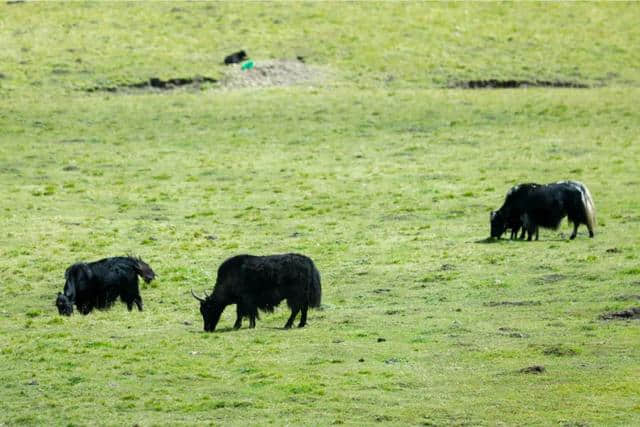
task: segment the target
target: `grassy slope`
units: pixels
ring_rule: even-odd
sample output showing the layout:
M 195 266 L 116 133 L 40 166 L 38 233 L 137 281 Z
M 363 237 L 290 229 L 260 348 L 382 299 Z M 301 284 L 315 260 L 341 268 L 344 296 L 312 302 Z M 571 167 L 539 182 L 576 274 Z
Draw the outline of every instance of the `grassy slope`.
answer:
M 600 313 L 638 305 L 639 203 L 634 191 L 638 184 L 638 50 L 638 5 L 378 5 L 374 8 L 298 4 L 236 7 L 218 3 L 209 5 L 135 5 L 0 5 L 0 171 L 1 210 L 0 299 L 13 302 L 0 309 L 0 363 L 4 371 L 0 423 L 149 424 L 213 422 L 368 423 L 379 421 L 402 424 L 631 424 L 639 422 L 637 367 L 640 334 L 637 322 L 602 322 Z M 213 285 L 217 264 L 237 252 L 272 253 L 292 250 L 310 254 L 323 272 L 324 310 L 311 312 L 309 329 L 282 332 L 287 309 L 263 317 L 255 330 L 230 331 L 234 310 L 224 313 L 219 334 L 204 334 L 190 288 L 202 290 Z M 488 234 L 488 210 L 499 206 L 507 187 L 521 181 L 546 182 L 566 177 L 585 181 L 595 196 L 599 225 L 596 238 L 565 242 L 569 227 L 542 232 L 540 242 L 477 243 Z M 163 77 L 221 74 L 220 57 L 241 45 L 260 58 L 306 55 L 311 63 L 332 66 L 338 79 L 322 87 L 123 95 L 83 94 L 78 88 Z M 129 314 L 122 306 L 85 317 L 58 318 L 52 304 L 68 263 L 128 252 L 139 254 L 157 270 L 160 279 L 142 292 L 147 311 Z M 609 88 L 583 90 L 464 91 L 433 89 L 452 80 L 493 77 L 605 82 Z M 516 372 L 536 363 L 548 370 L 537 377 Z

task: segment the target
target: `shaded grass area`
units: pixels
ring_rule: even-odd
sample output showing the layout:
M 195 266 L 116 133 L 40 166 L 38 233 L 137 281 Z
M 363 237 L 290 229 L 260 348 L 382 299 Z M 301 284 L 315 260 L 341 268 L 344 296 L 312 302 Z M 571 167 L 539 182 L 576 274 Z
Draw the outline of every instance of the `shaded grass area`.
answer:
M 631 425 L 640 423 L 637 401 L 638 320 L 600 317 L 638 307 L 640 207 L 636 195 L 640 113 L 638 109 L 636 4 L 519 5 L 415 4 L 340 5 L 295 3 L 269 5 L 243 4 L 243 13 L 233 4 L 73 4 L 0 5 L 0 201 L 0 365 L 4 367 L 0 424 L 227 424 L 231 423 L 489 425 L 498 424 Z M 262 316 L 255 330 L 231 331 L 235 310 L 224 312 L 218 332 L 206 335 L 191 290 L 210 290 L 221 261 L 237 253 L 267 254 L 291 251 L 306 253 L 314 259 L 323 276 L 323 307 L 310 312 L 308 329 L 282 331 L 287 308 Z M 519 182 L 550 182 L 563 179 L 583 180 L 595 198 L 598 224 L 594 240 L 582 229 L 571 243 L 566 222 L 558 231 L 542 230 L 539 242 L 487 241 L 489 210 L 499 207 L 508 188 Z M 240 46 L 265 58 L 304 56 L 309 62 L 334 68 L 333 78 L 313 87 L 220 91 L 213 86 L 154 93 L 85 93 L 80 89 L 196 75 L 218 77 L 222 57 Z M 54 308 L 55 293 L 62 289 L 64 269 L 73 262 L 129 253 L 143 257 L 159 276 L 141 291 L 146 311 L 130 313 L 119 303 L 110 311 L 61 319 Z M 486 78 L 583 81 L 596 89 L 525 89 L 490 91 L 424 89 Z

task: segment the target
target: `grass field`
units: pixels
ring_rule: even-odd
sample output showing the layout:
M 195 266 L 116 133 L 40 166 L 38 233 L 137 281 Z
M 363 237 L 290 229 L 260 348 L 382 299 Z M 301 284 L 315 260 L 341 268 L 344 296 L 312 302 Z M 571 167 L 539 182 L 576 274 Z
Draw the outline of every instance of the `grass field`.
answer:
M 640 139 L 640 26 L 640 3 L 517 4 L 415 3 L 37 3 L 0 4 L 0 425 L 330 425 L 640 425 L 640 320 L 601 320 L 603 314 L 640 306 Z M 255 329 L 232 330 L 235 308 L 227 308 L 215 333 L 204 333 L 197 303 L 189 293 L 212 289 L 219 263 L 237 253 L 269 254 L 292 251 L 310 255 L 322 273 L 323 306 L 309 313 L 309 328 L 285 331 L 286 305 L 262 317 Z M 594 240 L 581 227 L 577 239 L 569 241 L 570 226 L 541 231 L 539 242 L 505 240 L 487 244 L 489 211 L 500 206 L 509 187 L 519 182 L 550 182 L 563 179 L 582 180 L 594 195 L 598 224 Z M 159 276 L 142 290 L 145 312 L 128 312 L 122 304 L 84 316 L 60 317 L 53 304 L 68 264 L 130 253 L 143 257 Z M 244 47 L 260 68 L 261 61 L 304 57 L 309 70 L 322 70 L 323 78 L 292 86 L 230 89 L 216 83 L 178 90 L 86 91 L 91 88 L 133 84 L 153 78 L 224 77 L 224 55 Z M 449 89 L 461 82 L 488 79 L 575 82 L 589 89 L 527 88 L 508 90 Z M 532 366 L 544 366 L 542 374 L 525 371 Z

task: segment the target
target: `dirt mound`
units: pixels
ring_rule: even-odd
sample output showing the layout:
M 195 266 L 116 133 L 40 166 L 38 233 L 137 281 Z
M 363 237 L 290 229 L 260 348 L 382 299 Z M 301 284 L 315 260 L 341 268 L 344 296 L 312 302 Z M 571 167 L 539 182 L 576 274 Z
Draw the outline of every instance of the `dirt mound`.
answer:
M 627 310 L 622 311 L 603 314 L 599 317 L 604 320 L 621 319 L 640 319 L 640 307 L 634 307 Z
M 519 372 L 529 374 L 540 374 L 545 372 L 546 370 L 544 366 L 538 365 L 532 365 L 534 366 L 527 367 L 519 370 Z
M 155 77 L 150 78 L 144 81 L 135 83 L 125 84 L 118 86 L 96 86 L 85 89 L 85 91 L 90 92 L 100 91 L 113 92 L 123 91 L 135 89 L 152 90 L 170 90 L 181 87 L 186 87 L 199 88 L 201 84 L 210 83 L 216 83 L 216 80 L 209 77 L 197 76 L 192 78 L 172 78 L 165 80 Z
M 475 80 L 454 82 L 448 86 L 452 88 L 475 89 L 504 89 L 515 88 L 538 87 L 565 88 L 589 88 L 588 85 L 580 82 L 566 81 L 526 80 L 516 80 L 512 79 L 508 80 L 488 79 L 483 80 Z
M 532 301 L 529 300 L 525 301 L 498 301 L 500 302 L 493 301 L 483 304 L 486 306 L 492 307 L 503 306 L 534 306 L 541 305 L 541 301 Z
M 308 65 L 301 61 L 287 60 L 266 60 L 264 61 L 256 60 L 253 67 L 249 69 L 242 69 L 242 66 L 238 64 L 229 66 L 227 71 L 220 80 L 221 87 L 229 89 L 255 87 L 286 86 L 304 84 L 311 84 L 319 82 L 326 73 L 321 68 Z

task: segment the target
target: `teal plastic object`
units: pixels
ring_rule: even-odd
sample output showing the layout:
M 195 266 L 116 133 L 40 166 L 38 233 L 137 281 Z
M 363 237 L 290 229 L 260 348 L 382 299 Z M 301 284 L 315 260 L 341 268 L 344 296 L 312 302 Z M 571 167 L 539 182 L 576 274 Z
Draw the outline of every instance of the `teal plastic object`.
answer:
M 241 67 L 242 70 L 249 70 L 253 68 L 254 68 L 254 63 L 252 60 L 248 60 L 244 62 Z

